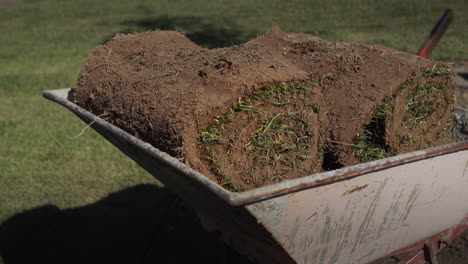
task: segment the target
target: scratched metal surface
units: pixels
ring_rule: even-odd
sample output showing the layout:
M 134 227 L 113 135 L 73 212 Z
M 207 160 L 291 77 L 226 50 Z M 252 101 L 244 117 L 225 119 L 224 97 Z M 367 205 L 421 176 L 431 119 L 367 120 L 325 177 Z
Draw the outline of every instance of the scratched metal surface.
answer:
M 64 106 L 87 123 L 94 122 L 92 127 L 167 186 L 217 223 L 227 225 L 220 229 L 230 229 L 234 236 L 243 237 L 245 243 L 266 254 L 274 255 L 285 264 L 291 258 L 300 263 L 364 263 L 372 260 L 455 225 L 468 210 L 463 203 L 468 197 L 461 191 L 467 188 L 468 141 L 449 144 L 431 149 L 408 153 L 389 158 L 305 177 L 240 193 L 232 193 L 171 157 L 79 107 L 73 103 L 71 88 L 44 92 L 45 97 Z
M 468 210 L 468 151 L 440 156 L 425 160 L 370 173 L 348 180 L 285 195 L 247 206 L 248 210 L 267 228 L 297 263 L 366 263 L 456 225 L 463 219 Z

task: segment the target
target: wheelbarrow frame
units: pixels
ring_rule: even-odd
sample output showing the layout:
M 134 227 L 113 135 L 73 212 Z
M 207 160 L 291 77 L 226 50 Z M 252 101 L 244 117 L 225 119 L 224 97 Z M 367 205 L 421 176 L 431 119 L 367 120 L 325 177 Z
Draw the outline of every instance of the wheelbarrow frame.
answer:
M 140 165 L 195 208 L 198 212 L 207 228 L 221 230 L 237 250 L 254 257 L 262 263 L 364 263 L 399 252 L 400 248 L 415 245 L 436 233 L 444 232 L 464 222 L 468 208 L 461 200 L 468 200 L 468 195 L 462 191 L 468 189 L 468 140 L 413 152 L 295 179 L 239 193 L 231 192 L 177 160 L 78 106 L 73 101 L 73 89 L 44 91 L 44 97 L 66 107 Z

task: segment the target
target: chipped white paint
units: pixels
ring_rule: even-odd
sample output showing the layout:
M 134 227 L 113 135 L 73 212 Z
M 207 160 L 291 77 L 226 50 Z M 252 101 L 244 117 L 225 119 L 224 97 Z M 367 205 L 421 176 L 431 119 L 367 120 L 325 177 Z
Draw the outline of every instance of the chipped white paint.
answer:
M 346 181 L 338 182 L 277 197 L 260 203 L 268 202 L 275 210 L 275 214 L 258 213 L 259 204 L 250 205 L 246 207 L 265 224 L 278 222 L 277 216 L 282 216 L 281 225 L 274 224 L 269 230 L 291 256 L 299 263 L 366 263 L 456 225 L 460 222 L 468 211 L 468 151 L 462 151 L 432 158 L 363 175 Z M 276 207 L 271 204 L 277 202 Z

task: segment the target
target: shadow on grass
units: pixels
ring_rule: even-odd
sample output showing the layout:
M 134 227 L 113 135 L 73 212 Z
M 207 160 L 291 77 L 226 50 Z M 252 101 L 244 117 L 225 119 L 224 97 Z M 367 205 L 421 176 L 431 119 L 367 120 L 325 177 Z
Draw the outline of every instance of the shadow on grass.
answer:
M 47 263 L 208 263 L 248 263 L 248 261 L 220 241 L 218 233 L 208 233 L 203 230 L 194 211 L 173 194 L 165 189 L 150 185 L 140 185 L 113 194 L 95 203 L 82 207 L 63 210 L 51 205 L 40 207 L 17 214 L 0 225 L 0 254 L 7 264 L 40 262 Z
M 105 43 L 113 38 L 118 33 L 126 33 L 141 32 L 159 29 L 162 30 L 173 30 L 184 33 L 185 35 L 195 43 L 206 48 L 216 48 L 242 44 L 255 36 L 255 34 L 246 30 L 235 23 L 225 18 L 219 21 L 208 21 L 207 19 L 196 17 L 183 17 L 177 16 L 173 17 L 165 16 L 160 17 L 136 20 L 131 20 L 123 21 L 120 25 L 126 29 L 124 30 L 116 32 L 104 38 L 103 43 Z

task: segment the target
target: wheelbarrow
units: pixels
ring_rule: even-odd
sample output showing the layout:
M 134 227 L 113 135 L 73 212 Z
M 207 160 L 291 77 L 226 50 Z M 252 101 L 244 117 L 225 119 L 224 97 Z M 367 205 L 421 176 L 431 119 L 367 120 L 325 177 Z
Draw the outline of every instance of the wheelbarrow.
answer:
M 456 112 L 461 121 L 456 127 L 459 138 L 458 142 L 316 174 L 238 193 L 230 192 L 208 178 L 165 153 L 142 141 L 75 104 L 73 99 L 74 89 L 45 90 L 43 96 L 65 107 L 76 115 L 196 209 L 206 229 L 222 231 L 224 238 L 238 251 L 264 263 L 365 263 L 392 256 L 402 256 L 399 263 L 417 263 L 426 259 L 436 264 L 435 254 L 468 228 L 468 151 L 468 136 L 464 130 L 468 129 L 468 109 L 457 107 Z
M 251 256 L 260 262 L 271 263 L 366 263 L 387 256 L 411 252 L 413 258 L 424 257 L 425 252 L 434 255 L 464 230 L 468 228 L 468 154 L 468 137 L 458 142 L 316 174 L 238 193 L 230 192 L 208 178 L 177 160 L 80 107 L 73 103 L 74 89 L 44 90 L 45 97 L 67 108 L 117 147 L 196 209 L 206 227 L 211 230 L 220 230 L 223 234 L 239 252 Z M 457 115 L 468 117 L 468 109 L 457 108 Z

